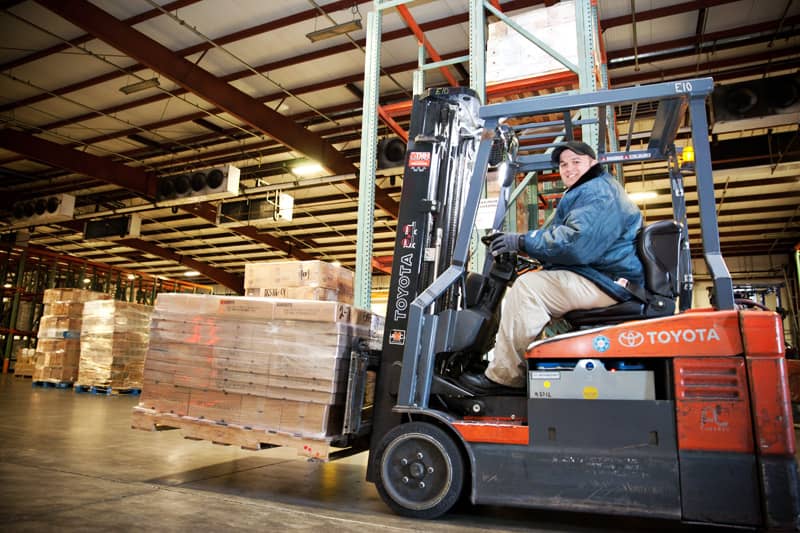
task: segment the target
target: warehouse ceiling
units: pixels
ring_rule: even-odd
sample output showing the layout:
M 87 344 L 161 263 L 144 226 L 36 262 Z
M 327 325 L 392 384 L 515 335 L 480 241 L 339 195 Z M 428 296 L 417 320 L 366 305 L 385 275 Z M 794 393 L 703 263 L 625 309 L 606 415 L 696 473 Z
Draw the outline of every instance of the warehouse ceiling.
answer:
M 191 280 L 240 290 L 244 263 L 292 258 L 337 261 L 351 268 L 355 266 L 365 41 L 366 19 L 374 4 L 368 1 L 285 0 L 280 2 L 220 0 L 95 0 L 5 0 L 0 21 L 0 231 L 11 236 L 15 208 L 62 193 L 75 196 L 75 217 L 64 222 L 39 224 L 13 238 L 27 239 L 30 247 L 135 271 L 179 279 L 192 270 L 201 274 Z M 710 103 L 710 132 L 722 250 L 727 255 L 786 254 L 800 241 L 800 158 L 798 86 L 800 61 L 800 3 L 796 0 L 598 0 L 598 11 L 611 88 L 708 76 L 721 86 L 752 82 L 789 88 L 777 113 L 725 122 Z M 424 37 L 430 58 L 453 59 L 468 54 L 468 2 L 464 0 L 416 1 L 385 12 L 383 19 L 379 137 L 385 138 L 408 129 L 413 74 L 418 62 L 418 35 Z M 236 225 L 238 209 L 218 199 L 189 203 L 160 201 L 159 177 L 191 175 L 230 165 L 240 170 L 237 200 L 246 199 L 261 212 L 249 225 Z M 391 261 L 402 177 L 396 169 L 378 175 L 373 246 L 375 273 L 384 272 Z M 626 163 L 623 174 L 628 192 L 655 191 L 658 195 L 641 204 L 648 222 L 671 217 L 669 184 L 664 167 Z M 559 74 L 524 79 L 488 88 L 492 102 L 577 88 L 574 76 Z M 623 147 L 636 147 L 652 123 L 655 109 L 619 107 L 614 110 Z M 110 240 L 83 234 L 88 221 L 115 220 L 123 213 L 135 213 L 141 224 L 140 235 Z M 426 73 L 426 86 L 470 85 L 467 61 Z M 687 177 L 687 201 L 694 254 L 699 254 L 697 209 L 692 177 Z M 506 14 L 558 4 L 555 0 L 492 1 Z M 348 22 L 356 28 L 352 32 L 313 42 L 306 34 Z M 296 166 L 317 162 L 324 168 L 302 175 Z M 676 144 L 687 144 L 688 128 L 682 128 Z

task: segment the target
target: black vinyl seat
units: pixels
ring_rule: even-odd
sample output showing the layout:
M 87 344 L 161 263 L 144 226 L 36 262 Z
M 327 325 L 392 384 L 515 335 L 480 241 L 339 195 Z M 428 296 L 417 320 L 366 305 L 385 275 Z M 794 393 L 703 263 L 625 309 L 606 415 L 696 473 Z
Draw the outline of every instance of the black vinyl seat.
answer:
M 682 228 L 680 224 L 672 219 L 653 223 L 641 229 L 637 237 L 637 252 L 644 267 L 645 287 L 628 287 L 633 295 L 632 299 L 608 307 L 585 310 L 577 310 L 568 313 L 563 317 L 575 327 L 597 326 L 621 323 L 625 321 L 659 317 L 674 314 L 679 287 L 678 270 L 679 251 L 681 242 Z

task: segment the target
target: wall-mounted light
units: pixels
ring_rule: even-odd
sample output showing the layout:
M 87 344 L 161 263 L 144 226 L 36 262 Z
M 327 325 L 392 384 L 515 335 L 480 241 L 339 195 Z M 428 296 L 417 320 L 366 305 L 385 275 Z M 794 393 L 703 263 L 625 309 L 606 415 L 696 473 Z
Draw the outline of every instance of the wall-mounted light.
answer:
M 315 42 L 362 29 L 361 19 L 355 19 L 344 23 L 338 24 L 308 33 L 306 36 L 310 41 Z
M 154 77 L 154 78 L 147 79 L 124 86 L 119 89 L 122 92 L 127 95 L 141 91 L 150 88 L 159 86 L 160 82 L 158 78 Z

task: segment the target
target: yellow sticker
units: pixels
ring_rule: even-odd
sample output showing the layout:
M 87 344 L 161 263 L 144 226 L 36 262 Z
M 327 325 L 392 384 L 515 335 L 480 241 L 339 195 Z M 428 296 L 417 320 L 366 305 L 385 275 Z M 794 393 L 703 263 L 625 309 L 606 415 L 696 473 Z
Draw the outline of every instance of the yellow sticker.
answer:
M 543 384 L 544 388 L 549 389 L 551 386 L 551 382 L 548 380 L 547 380 L 543 382 Z
M 599 393 L 597 388 L 592 386 L 588 386 L 583 388 L 583 398 L 586 399 L 596 399 L 599 397 Z

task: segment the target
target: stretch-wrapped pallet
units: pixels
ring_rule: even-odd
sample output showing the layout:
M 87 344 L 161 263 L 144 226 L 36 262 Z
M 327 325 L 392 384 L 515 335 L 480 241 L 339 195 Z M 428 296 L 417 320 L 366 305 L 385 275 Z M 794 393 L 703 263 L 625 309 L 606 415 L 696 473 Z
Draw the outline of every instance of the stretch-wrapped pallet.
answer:
M 141 389 L 144 364 L 148 344 L 150 319 L 152 307 L 135 303 L 113 300 L 97 300 L 84 303 L 82 318 L 80 362 L 77 385 L 109 387 L 113 389 Z
M 43 296 L 44 307 L 37 334 L 36 358 L 32 381 L 37 382 L 45 382 L 71 384 L 77 379 L 80 356 L 80 340 L 83 308 L 85 301 L 94 300 L 111 299 L 108 294 L 81 289 L 46 289 Z
M 383 317 L 337 302 L 203 295 L 159 294 L 150 327 L 150 341 L 145 365 L 142 406 L 157 411 L 245 426 L 262 428 L 317 437 L 335 434 L 340 431 L 346 390 L 351 346 L 354 338 L 361 337 L 377 347 L 382 340 Z

